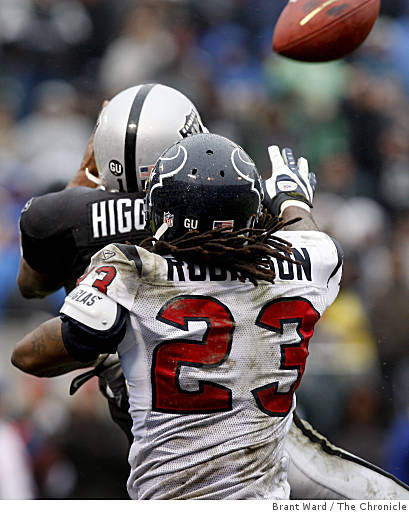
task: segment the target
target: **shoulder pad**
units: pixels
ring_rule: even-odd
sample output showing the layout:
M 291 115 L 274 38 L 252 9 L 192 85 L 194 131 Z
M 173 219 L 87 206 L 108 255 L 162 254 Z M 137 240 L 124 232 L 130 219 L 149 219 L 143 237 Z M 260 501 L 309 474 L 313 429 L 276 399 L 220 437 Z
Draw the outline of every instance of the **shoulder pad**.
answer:
M 103 332 L 113 328 L 117 320 L 119 305 L 113 299 L 102 293 L 98 290 L 88 285 L 82 283 L 72 291 L 66 298 L 60 312 L 92 329 Z
M 139 276 L 145 281 L 158 283 L 161 282 L 167 282 L 168 269 L 166 260 L 160 255 L 156 254 L 138 246 L 132 246 L 120 244 L 116 244 L 117 246 L 126 257 L 130 261 L 134 262 L 136 268 Z

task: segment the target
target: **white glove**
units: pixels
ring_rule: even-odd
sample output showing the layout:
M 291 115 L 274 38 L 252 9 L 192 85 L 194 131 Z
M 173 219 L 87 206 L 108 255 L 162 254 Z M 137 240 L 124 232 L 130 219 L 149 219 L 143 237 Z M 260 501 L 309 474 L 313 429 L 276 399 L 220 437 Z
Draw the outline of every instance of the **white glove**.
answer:
M 263 205 L 274 215 L 279 217 L 287 206 L 297 206 L 309 210 L 312 208 L 312 201 L 316 186 L 316 177 L 314 173 L 309 171 L 308 161 L 301 156 L 296 163 L 293 152 L 290 148 L 284 148 L 281 154 L 278 146 L 270 146 L 268 149 L 270 160 L 272 164 L 272 176 L 262 183 L 264 191 L 264 198 Z

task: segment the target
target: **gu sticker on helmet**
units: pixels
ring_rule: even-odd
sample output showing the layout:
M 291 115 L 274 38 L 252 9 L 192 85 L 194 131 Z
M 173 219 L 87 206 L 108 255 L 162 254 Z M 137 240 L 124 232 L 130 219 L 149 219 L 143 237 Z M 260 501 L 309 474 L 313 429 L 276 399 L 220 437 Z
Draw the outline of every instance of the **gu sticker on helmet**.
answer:
M 174 215 L 169 212 L 164 212 L 164 215 L 163 222 L 169 226 L 169 227 L 173 227 L 174 217 Z
M 111 173 L 115 176 L 119 176 L 122 175 L 123 171 L 123 167 L 121 163 L 119 161 L 115 160 L 111 160 L 109 163 L 109 169 Z
M 194 230 L 198 228 L 198 221 L 197 219 L 193 219 L 185 218 L 184 221 L 184 227 L 188 229 Z

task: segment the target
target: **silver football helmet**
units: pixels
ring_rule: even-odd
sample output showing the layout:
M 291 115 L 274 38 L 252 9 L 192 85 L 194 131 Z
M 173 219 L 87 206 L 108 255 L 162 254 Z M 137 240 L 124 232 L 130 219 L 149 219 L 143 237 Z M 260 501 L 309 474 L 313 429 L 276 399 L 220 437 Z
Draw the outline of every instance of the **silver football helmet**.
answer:
M 197 110 L 191 101 L 182 93 L 170 87 L 159 84 L 144 84 L 129 88 L 114 96 L 102 111 L 97 122 L 94 138 L 94 153 L 101 184 L 107 190 L 135 192 L 144 190 L 144 184 L 159 157 L 166 149 L 187 136 L 208 131 L 203 124 Z

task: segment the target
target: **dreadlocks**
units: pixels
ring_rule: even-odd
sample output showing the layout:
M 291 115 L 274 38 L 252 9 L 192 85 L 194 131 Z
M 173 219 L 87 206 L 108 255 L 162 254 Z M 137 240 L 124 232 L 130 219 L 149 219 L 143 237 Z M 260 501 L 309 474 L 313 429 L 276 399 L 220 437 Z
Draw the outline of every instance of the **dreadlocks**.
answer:
M 140 245 L 150 251 L 160 255 L 171 255 L 190 264 L 207 263 L 234 272 L 239 280 L 243 282 L 247 279 L 257 287 L 258 280 L 265 280 L 274 284 L 275 273 L 270 264 L 271 257 L 281 261 L 288 261 L 296 264 L 300 263 L 290 258 L 292 254 L 291 244 L 283 239 L 273 235 L 273 233 L 301 219 L 297 218 L 285 222 L 280 218 L 271 216 L 265 210 L 254 228 L 246 228 L 235 231 L 228 231 L 228 227 L 221 227 L 202 233 L 195 230 L 189 231 L 182 236 L 170 242 L 157 240 L 153 237 L 144 240 Z

